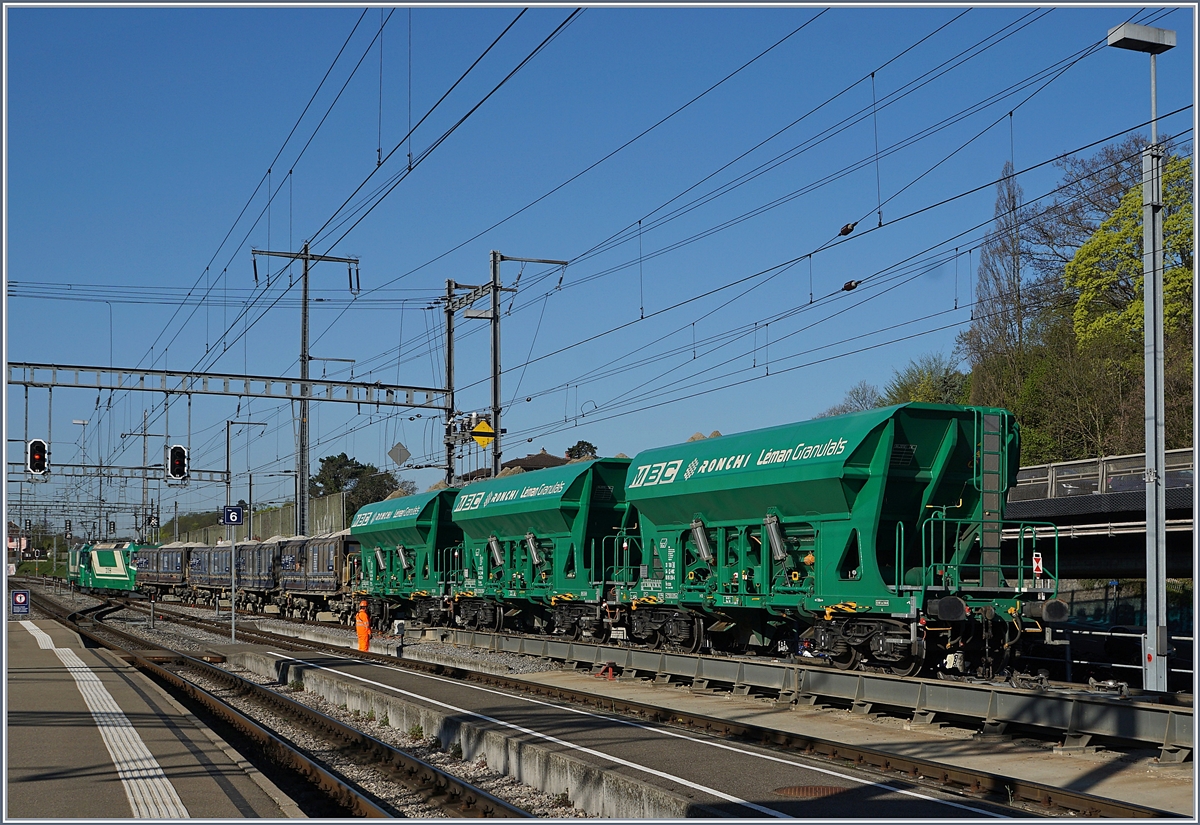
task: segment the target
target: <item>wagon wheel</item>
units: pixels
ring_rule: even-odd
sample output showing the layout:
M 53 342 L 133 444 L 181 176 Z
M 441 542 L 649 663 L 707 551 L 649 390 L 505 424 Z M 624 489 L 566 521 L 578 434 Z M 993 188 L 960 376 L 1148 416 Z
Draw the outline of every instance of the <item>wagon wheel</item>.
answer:
M 703 644 L 704 638 L 704 628 L 703 621 L 699 616 L 694 619 L 693 635 L 692 633 L 693 640 L 688 650 L 689 653 L 694 654 L 700 650 Z
M 888 665 L 887 670 L 891 674 L 903 677 L 911 677 L 918 673 L 923 667 L 925 662 L 924 655 L 909 656 L 897 663 Z
M 835 667 L 840 670 L 851 670 L 858 666 L 861 657 L 858 651 L 847 644 L 844 648 L 836 651 L 830 658 Z

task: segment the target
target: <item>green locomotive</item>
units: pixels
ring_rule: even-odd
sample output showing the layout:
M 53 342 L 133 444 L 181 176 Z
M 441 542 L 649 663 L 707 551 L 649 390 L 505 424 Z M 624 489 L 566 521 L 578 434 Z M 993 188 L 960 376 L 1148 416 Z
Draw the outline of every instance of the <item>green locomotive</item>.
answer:
M 86 591 L 134 592 L 137 587 L 137 552 L 142 546 L 129 542 L 103 542 L 72 548 L 68 552 L 68 581 L 80 589 Z

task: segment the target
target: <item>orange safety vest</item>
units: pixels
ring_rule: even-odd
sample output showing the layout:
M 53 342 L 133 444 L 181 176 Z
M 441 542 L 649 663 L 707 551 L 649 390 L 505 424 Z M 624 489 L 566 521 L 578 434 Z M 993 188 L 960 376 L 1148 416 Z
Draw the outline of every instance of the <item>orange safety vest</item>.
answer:
M 359 636 L 370 636 L 370 619 L 368 614 L 365 609 L 360 609 L 356 616 L 356 630 Z

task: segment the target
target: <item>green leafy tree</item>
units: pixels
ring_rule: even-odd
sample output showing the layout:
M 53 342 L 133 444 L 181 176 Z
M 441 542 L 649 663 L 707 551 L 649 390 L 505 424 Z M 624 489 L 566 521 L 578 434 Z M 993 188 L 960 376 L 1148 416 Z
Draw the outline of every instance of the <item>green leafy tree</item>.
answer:
M 597 448 L 588 441 L 580 440 L 574 445 L 568 448 L 566 452 L 566 457 L 570 459 L 578 459 L 590 456 L 594 456 L 598 455 Z
M 911 361 L 902 369 L 894 371 L 893 378 L 885 389 L 883 399 L 886 404 L 898 404 L 912 402 L 955 404 L 965 403 L 969 392 L 968 376 L 959 370 L 954 359 L 941 353 L 929 353 Z
M 1126 371 L 1133 383 L 1137 403 L 1127 404 L 1132 420 L 1126 428 L 1132 434 L 1128 443 L 1138 452 L 1144 445 L 1144 435 L 1134 438 L 1141 425 L 1137 419 L 1142 415 L 1144 302 L 1142 267 L 1143 239 L 1141 185 L 1131 188 L 1110 215 L 1078 250 L 1063 272 L 1066 284 L 1077 296 L 1072 315 L 1073 329 L 1083 348 L 1123 349 L 1124 357 L 1110 360 L 1109 369 Z M 1194 284 L 1193 173 L 1190 159 L 1171 155 L 1165 162 L 1163 192 L 1163 314 L 1165 349 L 1166 436 L 1168 448 L 1191 446 L 1191 414 L 1194 389 L 1192 373 L 1194 354 L 1192 344 Z
M 1107 330 L 1115 329 L 1135 341 L 1142 337 L 1144 313 L 1143 292 L 1142 196 L 1140 184 L 1127 191 L 1115 210 L 1079 248 L 1065 268 L 1065 282 L 1078 296 L 1074 311 L 1075 333 L 1083 344 Z M 1192 166 L 1188 159 L 1174 156 L 1166 161 L 1164 175 L 1164 270 L 1163 274 L 1164 330 L 1169 335 L 1191 327 L 1192 320 L 1194 249 L 1192 194 L 1193 186 Z
M 400 482 L 391 472 L 381 471 L 374 465 L 362 463 L 344 453 L 320 458 L 320 469 L 309 481 L 309 495 L 324 496 L 346 492 L 346 512 L 352 514 L 366 504 L 382 500 L 400 488 Z

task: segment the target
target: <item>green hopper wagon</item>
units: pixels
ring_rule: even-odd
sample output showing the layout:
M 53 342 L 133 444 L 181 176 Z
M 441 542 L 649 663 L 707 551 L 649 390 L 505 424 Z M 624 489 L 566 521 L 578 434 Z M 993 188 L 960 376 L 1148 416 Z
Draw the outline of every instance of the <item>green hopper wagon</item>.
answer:
M 415 619 L 431 624 L 445 624 L 449 619 L 450 586 L 458 565 L 455 558 L 460 551 L 463 531 L 451 520 L 451 508 L 458 491 L 451 488 L 373 503 L 360 509 L 352 522 L 351 534 L 361 545 L 361 570 L 360 591 L 374 605 L 373 620 L 386 622 L 395 608 Z
M 599 636 L 607 632 L 604 598 L 616 561 L 616 537 L 626 512 L 624 484 L 629 459 L 603 458 L 473 483 L 460 492 L 454 506 L 454 519 L 465 535 L 461 579 L 456 591 L 456 614 L 467 627 L 501 629 L 507 616 L 527 629 L 548 630 L 578 638 Z
M 641 561 L 619 571 L 616 618 L 638 642 L 739 650 L 758 648 L 828 659 L 843 669 L 865 664 L 907 676 L 931 663 L 955 671 L 989 675 L 1005 669 L 1022 633 L 1039 631 L 1038 621 L 1065 619 L 1064 605 L 1056 599 L 1057 540 L 1036 541 L 1032 528 L 1003 523 L 1005 496 L 1018 471 L 1018 426 L 1007 410 L 916 403 L 859 412 L 645 451 L 631 462 L 625 487 L 630 507 L 636 508 L 637 526 L 620 535 Z M 1018 527 L 1019 541 L 1001 551 L 1001 529 Z

